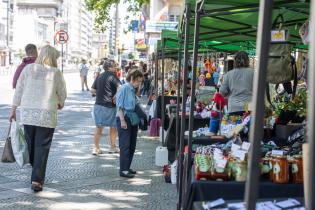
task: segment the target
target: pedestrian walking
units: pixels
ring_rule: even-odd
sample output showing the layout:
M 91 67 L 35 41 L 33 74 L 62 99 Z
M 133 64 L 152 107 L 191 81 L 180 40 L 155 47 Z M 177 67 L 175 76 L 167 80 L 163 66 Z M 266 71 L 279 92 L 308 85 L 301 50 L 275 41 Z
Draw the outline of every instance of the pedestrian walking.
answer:
M 141 96 L 144 96 L 148 94 L 150 86 L 150 81 L 148 75 L 148 74 L 147 72 L 143 73 L 144 79 L 144 80 L 142 84 L 141 91 Z
M 22 62 L 18 67 L 15 72 L 13 79 L 13 83 L 12 84 L 14 90 L 16 87 L 17 82 L 21 73 L 26 65 L 33 63 L 34 63 L 38 55 L 37 49 L 36 45 L 32 44 L 29 44 L 25 46 L 25 50 L 26 56 L 27 57 L 23 58 Z
M 102 73 L 104 69 L 103 68 L 104 60 L 101 60 L 97 67 L 95 69 L 94 75 L 94 79 L 95 81 L 97 77 L 98 79 L 98 76 Z
M 137 103 L 136 98 L 136 89 L 139 89 L 143 79 L 143 74 L 140 70 L 136 69 L 129 70 L 126 79 L 127 83 L 121 86 L 117 94 L 117 127 L 119 139 L 120 157 L 120 171 L 119 173 L 121 177 L 132 178 L 135 176 L 136 172 L 130 168 L 133 158 L 135 152 L 139 121 L 140 121 L 139 116 L 136 114 L 135 109 Z
M 96 99 L 94 107 L 94 118 L 96 127 L 94 136 L 94 140 L 95 146 L 92 153 L 93 155 L 97 155 L 102 153 L 100 146 L 100 141 L 104 127 L 110 127 L 109 131 L 110 147 L 109 153 L 118 153 L 119 151 L 116 145 L 116 138 L 117 134 L 116 127 L 116 112 L 115 97 L 117 90 L 121 83 L 116 74 L 116 63 L 112 60 L 104 60 L 103 65 L 105 72 L 99 75 L 99 76 L 94 82 L 91 89 L 92 94 L 96 95 Z
M 13 103 L 10 115 L 9 121 L 16 120 L 16 111 L 17 107 L 21 107 L 20 113 L 21 122 L 24 126 L 25 138 L 27 142 L 30 158 L 30 163 L 32 167 L 31 187 L 35 192 L 42 191 L 44 183 L 48 156 L 55 128 L 57 124 L 57 118 L 58 110 L 62 109 L 67 95 L 65 82 L 62 73 L 57 67 L 57 59 L 59 56 L 59 52 L 54 48 L 48 45 L 42 48 L 34 64 L 27 65 L 22 72 L 18 80 L 14 96 Z
M 84 91 L 84 84 L 87 90 L 88 92 L 89 90 L 87 82 L 87 78 L 89 69 L 87 65 L 87 63 L 85 59 L 83 59 L 82 58 L 81 63 L 79 67 L 80 72 L 81 82 L 82 91 Z

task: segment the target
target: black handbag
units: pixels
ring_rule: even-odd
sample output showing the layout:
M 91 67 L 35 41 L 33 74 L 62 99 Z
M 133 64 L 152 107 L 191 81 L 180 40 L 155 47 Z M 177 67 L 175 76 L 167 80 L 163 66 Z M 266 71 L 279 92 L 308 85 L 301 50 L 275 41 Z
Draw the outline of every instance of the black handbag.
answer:
M 135 107 L 135 112 L 138 116 L 140 120 L 139 127 L 140 130 L 146 131 L 148 128 L 148 124 L 147 115 L 143 109 L 141 107 L 139 103 L 137 103 Z
M 4 147 L 2 156 L 1 161 L 2 162 L 7 163 L 11 163 L 15 162 L 15 160 L 12 148 L 11 141 L 10 133 L 11 129 L 11 125 L 10 123 L 8 134 L 6 138 L 5 146 Z

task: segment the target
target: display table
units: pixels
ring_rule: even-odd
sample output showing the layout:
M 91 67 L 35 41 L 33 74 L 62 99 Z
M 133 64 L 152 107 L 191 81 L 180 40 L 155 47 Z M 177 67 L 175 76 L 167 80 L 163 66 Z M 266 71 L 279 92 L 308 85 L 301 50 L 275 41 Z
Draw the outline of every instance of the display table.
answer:
M 193 137 L 192 142 L 192 144 L 205 145 L 209 145 L 219 143 L 227 143 L 228 140 L 225 138 L 221 139 L 223 138 L 217 138 L 216 136 L 210 137 L 212 136 L 202 136 L 198 137 Z M 188 136 L 185 136 L 184 141 L 186 146 L 188 143 Z
M 169 154 L 169 161 L 172 162 L 175 160 L 175 154 L 176 136 L 176 116 L 171 116 L 169 120 L 169 125 L 165 136 L 165 140 Z M 194 118 L 193 129 L 196 130 L 201 127 L 203 127 L 207 125 L 209 125 L 210 119 L 208 118 L 202 119 L 204 118 Z M 185 131 L 188 130 L 189 126 L 189 120 L 188 116 L 184 119 L 186 120 L 185 127 Z
M 287 198 L 280 198 L 275 200 L 274 198 L 266 199 L 258 199 L 258 202 L 271 201 L 273 202 L 274 201 L 278 202 L 286 200 L 289 198 L 291 198 L 295 199 L 301 203 L 300 208 L 303 204 L 304 206 L 304 199 L 302 198 L 296 198 L 291 196 Z M 198 202 L 194 202 L 193 205 L 193 210 L 204 210 L 203 205 L 202 207 L 203 202 L 199 201 Z M 225 200 L 226 203 L 232 203 L 243 202 L 242 200 Z M 224 205 L 223 207 L 225 207 Z
M 187 209 L 192 209 L 194 201 L 204 201 L 215 200 L 219 198 L 222 198 L 226 200 L 243 200 L 245 191 L 245 182 L 225 181 L 227 182 L 213 181 L 198 181 L 193 179 L 189 191 L 187 203 Z M 275 184 L 271 182 L 267 181 L 261 181 L 259 188 L 259 198 L 275 198 L 298 197 L 304 197 L 303 184 Z

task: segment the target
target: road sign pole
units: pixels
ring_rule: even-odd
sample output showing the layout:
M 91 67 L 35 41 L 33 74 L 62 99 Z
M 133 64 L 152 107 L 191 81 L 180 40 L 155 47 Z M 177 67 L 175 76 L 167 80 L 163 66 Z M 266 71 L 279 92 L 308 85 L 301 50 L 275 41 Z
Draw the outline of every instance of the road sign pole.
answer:
M 63 50 L 63 44 L 61 44 L 61 56 L 62 60 L 61 65 L 61 70 L 63 74 L 63 68 L 64 62 L 63 64 L 64 60 L 63 55 L 64 57 Z

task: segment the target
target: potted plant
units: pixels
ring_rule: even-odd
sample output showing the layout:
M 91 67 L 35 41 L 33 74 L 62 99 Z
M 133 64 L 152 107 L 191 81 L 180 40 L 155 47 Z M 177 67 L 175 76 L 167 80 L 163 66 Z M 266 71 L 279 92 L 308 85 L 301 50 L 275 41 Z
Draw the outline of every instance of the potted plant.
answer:
M 304 86 L 303 88 L 299 88 L 295 97 L 291 100 L 287 100 L 286 96 L 285 95 L 278 97 L 275 103 L 274 112 L 274 114 L 276 118 L 276 136 L 280 139 L 287 139 L 287 138 L 293 131 L 302 127 L 303 125 L 302 124 L 306 117 L 307 92 L 307 90 Z

